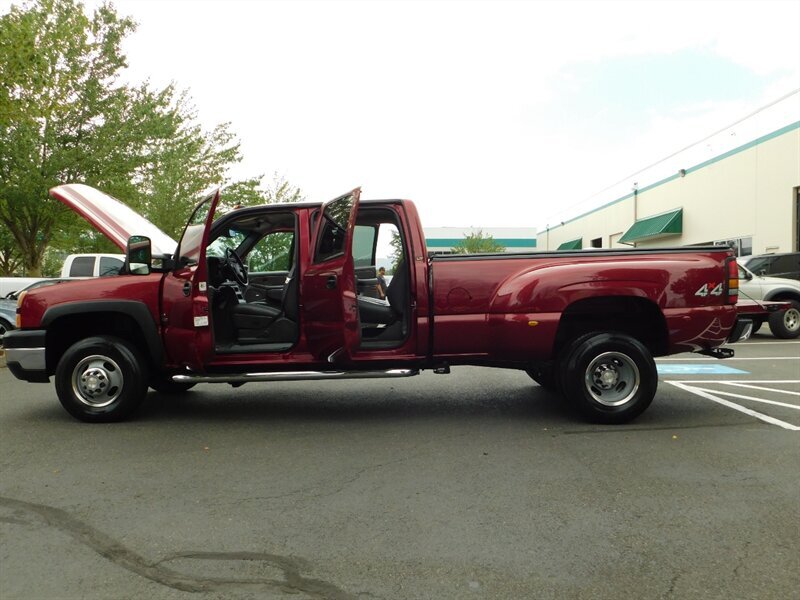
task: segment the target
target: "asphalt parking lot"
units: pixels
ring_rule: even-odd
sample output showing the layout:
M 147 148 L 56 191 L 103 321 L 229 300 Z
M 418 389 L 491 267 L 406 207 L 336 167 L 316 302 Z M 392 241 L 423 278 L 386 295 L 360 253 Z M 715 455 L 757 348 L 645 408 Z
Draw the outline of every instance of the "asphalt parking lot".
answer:
M 688 354 L 659 360 L 660 390 L 651 408 L 632 424 L 614 427 L 585 424 L 522 373 L 495 369 L 455 368 L 449 376 L 429 374 L 405 380 L 202 386 L 177 399 L 151 393 L 137 420 L 114 425 L 88 425 L 72 420 L 58 404 L 52 385 L 24 384 L 0 369 L 0 598 L 14 598 L 774 598 L 800 598 L 800 341 L 782 341 L 761 333 L 736 347 L 737 358 L 721 361 Z

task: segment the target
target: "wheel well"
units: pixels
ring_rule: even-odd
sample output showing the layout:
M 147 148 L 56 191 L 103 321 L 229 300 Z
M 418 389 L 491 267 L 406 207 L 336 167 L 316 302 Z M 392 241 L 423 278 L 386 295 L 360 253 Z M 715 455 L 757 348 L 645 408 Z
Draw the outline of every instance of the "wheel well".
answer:
M 800 302 L 800 296 L 797 295 L 790 292 L 781 292 L 770 298 L 770 301 L 787 301 L 792 300 L 796 302 Z
M 628 296 L 607 296 L 580 300 L 568 306 L 561 316 L 555 340 L 554 356 L 556 355 L 573 340 L 586 333 L 615 331 L 627 334 L 644 344 L 653 356 L 658 356 L 666 353 L 668 346 L 668 336 L 666 323 L 663 314 L 657 305 L 650 300 Z
M 54 373 L 58 362 L 66 350 L 73 344 L 81 339 L 98 335 L 110 335 L 125 339 L 130 342 L 139 350 L 142 357 L 152 366 L 152 356 L 148 349 L 146 340 L 139 324 L 130 316 L 124 313 L 108 312 L 66 315 L 57 319 L 47 327 L 46 348 L 46 362 L 48 375 Z

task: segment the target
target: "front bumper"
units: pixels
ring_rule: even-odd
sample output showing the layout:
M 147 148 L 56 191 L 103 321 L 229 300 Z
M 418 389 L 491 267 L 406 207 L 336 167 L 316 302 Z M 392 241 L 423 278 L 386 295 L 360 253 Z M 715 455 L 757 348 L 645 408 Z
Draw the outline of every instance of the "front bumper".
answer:
M 19 379 L 30 382 L 49 382 L 46 366 L 46 350 L 45 346 L 46 332 L 42 330 L 13 330 L 6 333 L 3 338 L 3 343 L 6 356 L 6 363 L 10 372 Z

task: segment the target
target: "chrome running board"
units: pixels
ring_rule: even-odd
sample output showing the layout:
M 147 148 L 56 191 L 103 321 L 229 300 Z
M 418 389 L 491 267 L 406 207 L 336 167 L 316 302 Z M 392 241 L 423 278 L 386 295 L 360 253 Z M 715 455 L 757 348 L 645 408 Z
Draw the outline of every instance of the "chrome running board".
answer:
M 414 376 L 419 374 L 419 369 L 392 369 L 381 371 L 298 371 L 228 374 L 180 374 L 172 376 L 172 381 L 179 383 L 238 383 L 282 381 L 357 379 L 397 378 Z

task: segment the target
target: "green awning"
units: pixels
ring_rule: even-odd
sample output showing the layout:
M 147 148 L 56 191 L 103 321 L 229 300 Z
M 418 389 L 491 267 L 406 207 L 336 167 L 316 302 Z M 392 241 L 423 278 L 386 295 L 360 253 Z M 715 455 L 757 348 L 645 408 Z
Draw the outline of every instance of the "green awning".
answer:
M 582 249 L 583 245 L 582 238 L 576 238 L 578 239 L 571 240 L 563 243 L 558 246 L 557 250 L 578 250 Z
M 677 235 L 682 233 L 682 208 L 661 214 L 637 220 L 624 234 L 618 242 L 629 244 L 640 241 L 657 239 L 673 235 Z

